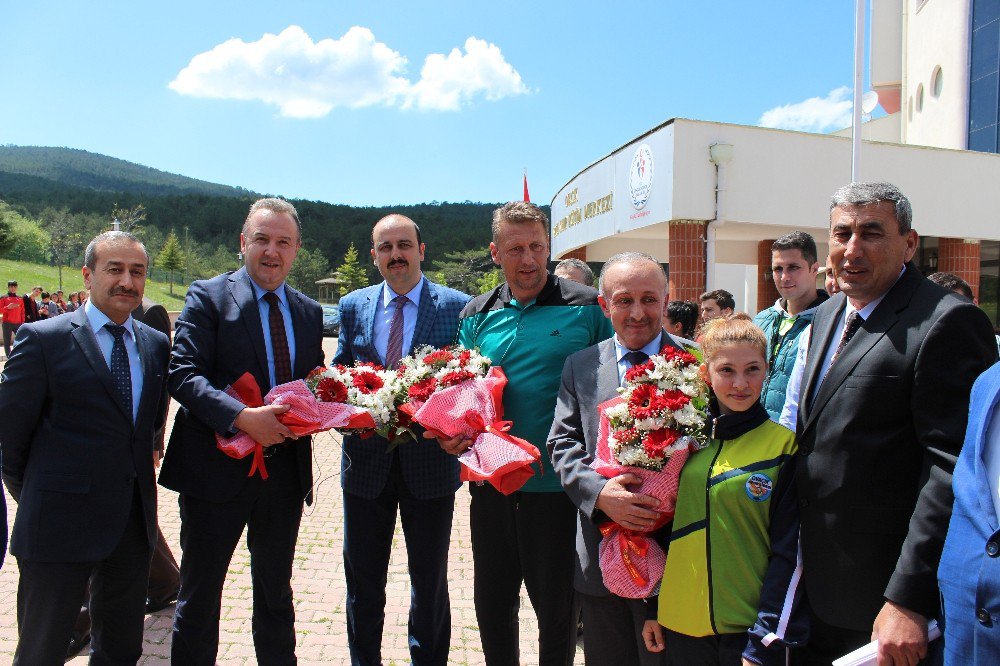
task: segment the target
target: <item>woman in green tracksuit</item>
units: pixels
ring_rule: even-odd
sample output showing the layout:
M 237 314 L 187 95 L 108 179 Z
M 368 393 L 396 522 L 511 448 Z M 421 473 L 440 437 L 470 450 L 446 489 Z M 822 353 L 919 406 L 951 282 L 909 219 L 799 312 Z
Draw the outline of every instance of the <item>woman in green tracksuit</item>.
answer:
M 648 620 L 643 631 L 648 650 L 666 650 L 667 663 L 688 666 L 737 666 L 749 664 L 785 664 L 787 648 L 800 645 L 807 635 L 807 616 L 799 587 L 801 563 L 798 546 L 799 523 L 793 477 L 796 446 L 793 433 L 770 420 L 759 400 L 767 369 L 765 336 L 744 313 L 710 321 L 701 340 L 704 355 L 703 376 L 712 388 L 710 445 L 692 455 L 681 472 L 676 511 L 659 599 L 657 620 Z

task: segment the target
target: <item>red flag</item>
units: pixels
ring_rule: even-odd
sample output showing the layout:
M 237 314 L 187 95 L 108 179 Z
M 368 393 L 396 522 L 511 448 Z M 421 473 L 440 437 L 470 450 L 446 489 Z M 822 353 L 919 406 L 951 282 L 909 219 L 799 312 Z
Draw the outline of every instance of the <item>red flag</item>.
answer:
M 523 202 L 530 202 L 530 200 L 527 179 L 525 172 L 523 180 Z

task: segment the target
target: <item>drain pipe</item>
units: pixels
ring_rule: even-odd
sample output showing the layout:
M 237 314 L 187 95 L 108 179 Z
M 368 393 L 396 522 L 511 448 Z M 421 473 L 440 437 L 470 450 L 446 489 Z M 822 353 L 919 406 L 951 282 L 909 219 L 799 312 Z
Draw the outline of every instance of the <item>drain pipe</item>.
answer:
M 726 222 L 722 213 L 722 194 L 725 190 L 725 167 L 733 158 L 733 145 L 724 143 L 714 143 L 709 148 L 709 159 L 715 166 L 715 217 L 706 224 L 705 262 L 705 291 L 711 291 L 717 288 L 715 274 L 717 233 L 718 227 Z

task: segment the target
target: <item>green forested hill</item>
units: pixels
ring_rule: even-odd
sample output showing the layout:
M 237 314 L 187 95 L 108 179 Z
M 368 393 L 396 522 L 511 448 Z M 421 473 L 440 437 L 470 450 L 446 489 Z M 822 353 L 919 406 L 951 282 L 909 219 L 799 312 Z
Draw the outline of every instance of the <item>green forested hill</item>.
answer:
M 173 229 L 189 248 L 202 255 L 201 268 L 186 272 L 188 279 L 226 269 L 224 258 L 236 259 L 239 231 L 250 203 L 259 196 L 246 190 L 207 183 L 83 151 L 54 148 L 28 148 L 0 146 L 0 200 L 26 216 L 40 220 L 44 228 L 53 211 L 65 211 L 72 216 L 89 216 L 98 229 L 111 221 L 111 210 L 144 206 L 147 217 L 141 226 L 154 233 L 143 236 L 154 258 L 168 233 Z M 376 275 L 367 256 L 373 223 L 391 211 L 409 216 L 420 225 L 427 248 L 425 267 L 451 253 L 487 247 L 491 238 L 491 216 L 496 203 L 427 203 L 393 206 L 359 207 L 304 200 L 291 200 L 299 211 L 303 226 L 303 244 L 306 249 L 319 252 L 332 270 L 340 264 L 351 242 L 356 246 L 372 280 Z
M 169 173 L 123 160 L 77 149 L 49 147 L 0 145 L 0 173 L 32 176 L 57 183 L 95 190 L 115 192 L 133 192 L 151 195 L 182 194 L 200 194 L 235 197 L 252 194 L 243 189 L 208 182 Z

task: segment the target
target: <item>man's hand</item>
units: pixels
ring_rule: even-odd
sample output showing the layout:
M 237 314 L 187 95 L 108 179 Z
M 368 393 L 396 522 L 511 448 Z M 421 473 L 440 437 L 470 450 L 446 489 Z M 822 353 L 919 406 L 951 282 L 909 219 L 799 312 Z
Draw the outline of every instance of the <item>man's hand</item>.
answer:
M 665 646 L 663 638 L 662 629 L 656 620 L 646 620 L 643 627 L 642 636 L 646 649 L 650 652 L 658 653 L 663 651 Z
M 290 405 L 269 405 L 255 408 L 244 408 L 236 418 L 234 425 L 238 429 L 249 435 L 252 439 L 266 447 L 280 443 L 286 438 L 297 439 L 290 429 L 278 420 L 277 416 L 289 410 Z
M 422 436 L 426 439 L 436 439 L 443 450 L 452 455 L 459 455 L 471 447 L 473 442 L 470 438 L 460 436 L 450 439 L 446 439 L 438 438 L 429 432 L 425 431 Z
M 161 462 L 161 452 L 155 449 L 152 454 L 153 463 L 154 469 L 159 469 Z
M 628 529 L 637 530 L 647 530 L 652 527 L 659 517 L 659 512 L 650 509 L 659 506 L 659 500 L 651 496 L 630 491 L 627 486 L 633 484 L 640 484 L 641 480 L 638 476 L 631 474 L 624 474 L 612 478 L 605 485 L 597 498 L 596 507 L 608 516 L 611 520 Z
M 928 636 L 927 631 L 928 619 L 922 615 L 887 600 L 873 624 L 872 640 L 878 640 L 878 666 L 914 666 L 927 655 Z

